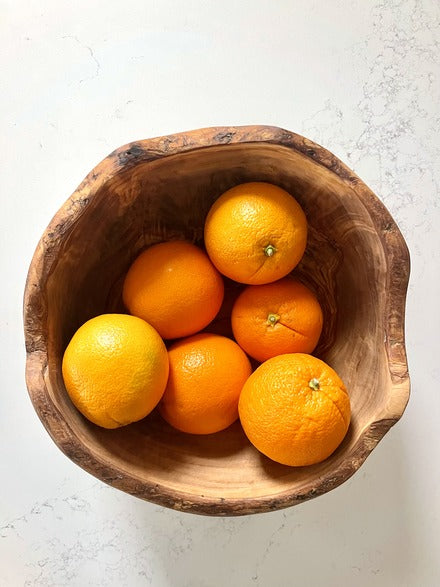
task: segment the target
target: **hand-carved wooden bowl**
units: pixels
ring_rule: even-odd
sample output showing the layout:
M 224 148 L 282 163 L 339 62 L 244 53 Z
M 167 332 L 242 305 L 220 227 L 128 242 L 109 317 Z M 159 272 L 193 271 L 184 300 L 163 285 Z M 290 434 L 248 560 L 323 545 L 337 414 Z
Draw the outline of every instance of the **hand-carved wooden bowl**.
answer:
M 97 166 L 58 212 L 43 235 L 30 266 L 24 301 L 24 318 L 27 355 L 27 385 L 35 409 L 56 444 L 73 461 L 106 483 L 142 498 L 177 510 L 216 515 L 237 515 L 268 511 L 290 506 L 329 491 L 349 478 L 403 413 L 410 393 L 404 342 L 404 309 L 409 270 L 409 255 L 405 242 L 390 214 L 370 189 L 330 152 L 300 136 L 275 127 L 253 126 L 206 129 L 136 142 L 120 148 Z M 185 435 L 171 428 L 155 413 L 138 423 L 115 430 L 100 429 L 83 418 L 69 400 L 62 380 L 61 363 L 64 350 L 74 331 L 89 318 L 110 311 L 124 311 L 120 299 L 122 280 L 131 262 L 144 247 L 168 239 L 185 239 L 201 244 L 205 217 L 213 201 L 230 186 L 247 181 L 266 181 L 280 185 L 296 197 L 307 214 L 309 226 L 308 248 L 296 273 L 315 290 L 324 308 L 325 328 L 316 354 L 335 368 L 345 382 L 351 396 L 352 420 L 347 436 L 337 451 L 321 464 L 295 469 L 276 464 L 257 452 L 246 439 L 238 422 L 223 432 L 206 436 Z M 228 332 L 227 306 L 211 329 Z

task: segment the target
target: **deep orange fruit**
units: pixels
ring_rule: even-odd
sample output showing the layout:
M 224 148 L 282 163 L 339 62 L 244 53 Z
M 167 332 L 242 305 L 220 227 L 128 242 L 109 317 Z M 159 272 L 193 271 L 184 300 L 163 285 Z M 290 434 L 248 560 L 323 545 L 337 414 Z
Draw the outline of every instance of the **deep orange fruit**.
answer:
M 241 390 L 251 371 L 250 363 L 242 349 L 232 340 L 222 336 L 206 333 L 202 333 L 174 343 L 169 350 L 170 375 L 166 389 L 159 406 L 161 414 L 168 423 L 181 431 L 196 434 L 207 434 L 219 431 L 229 426 L 238 418 L 238 402 Z
M 270 458 L 285 465 L 296 466 L 311 465 L 322 461 L 331 455 L 343 440 L 349 427 L 350 417 L 350 401 L 343 382 L 332 368 L 322 361 L 309 355 L 300 353 L 280 355 L 270 359 L 258 367 L 244 385 L 239 402 L 240 421 L 247 436 L 257 449 Z
M 277 186 L 262 182 L 252 182 L 235 186 L 217 199 L 211 208 L 206 219 L 204 232 L 206 249 L 213 263 L 222 274 L 238 282 L 249 284 L 262 284 L 275 281 L 287 275 L 299 262 L 305 250 L 307 237 L 307 224 L 305 215 L 299 204 L 289 193 Z
M 319 303 L 314 295 L 308 288 L 290 276 L 273 283 L 264 285 L 249 286 L 239 295 L 232 309 L 231 320 L 234 337 L 241 347 L 251 356 L 259 361 L 263 361 L 280 354 L 303 352 L 310 353 L 315 349 L 321 334 L 323 323 L 323 314 Z
M 123 301 L 130 313 L 145 320 L 155 328 L 164 339 L 171 339 L 186 336 L 197 332 L 207 326 L 214 318 L 219 310 L 223 300 L 224 288 L 222 277 L 212 264 L 207 255 L 195 245 L 182 241 L 170 241 L 152 246 L 139 255 L 128 271 L 123 288 Z

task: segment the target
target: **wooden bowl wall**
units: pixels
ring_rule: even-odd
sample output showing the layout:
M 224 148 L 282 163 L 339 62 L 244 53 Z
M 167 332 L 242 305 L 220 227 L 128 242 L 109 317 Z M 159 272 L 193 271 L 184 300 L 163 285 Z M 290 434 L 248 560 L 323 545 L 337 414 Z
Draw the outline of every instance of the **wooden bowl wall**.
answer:
M 409 254 L 401 234 L 387 210 L 362 181 L 329 152 L 301 136 L 273 127 L 256 126 L 205 129 L 133 143 L 116 150 L 93 170 L 53 219 L 40 241 L 29 270 L 24 303 L 24 317 L 27 352 L 27 384 L 34 407 L 55 443 L 76 463 L 105 482 L 144 499 L 176 509 L 212 515 L 235 515 L 260 512 L 291 506 L 332 489 L 352 475 L 404 411 L 410 392 L 404 343 L 404 309 L 409 270 Z M 126 271 L 137 254 L 148 245 L 170 239 L 185 239 L 202 244 L 204 218 L 214 200 L 227 188 L 245 181 L 268 181 L 282 186 L 299 200 L 308 218 L 310 230 L 306 255 L 295 272 L 316 291 L 325 312 L 325 328 L 316 354 L 333 366 L 345 382 L 352 401 L 352 422 L 346 438 L 337 451 L 323 463 L 299 469 L 276 464 L 257 452 L 247 441 L 238 423 L 220 433 L 207 436 L 186 435 L 171 428 L 155 413 L 138 423 L 114 431 L 98 428 L 82 417 L 68 400 L 60 368 L 64 350 L 74 331 L 89 318 L 110 311 L 123 311 L 120 288 Z M 227 319 L 221 317 L 211 329 L 228 328 Z

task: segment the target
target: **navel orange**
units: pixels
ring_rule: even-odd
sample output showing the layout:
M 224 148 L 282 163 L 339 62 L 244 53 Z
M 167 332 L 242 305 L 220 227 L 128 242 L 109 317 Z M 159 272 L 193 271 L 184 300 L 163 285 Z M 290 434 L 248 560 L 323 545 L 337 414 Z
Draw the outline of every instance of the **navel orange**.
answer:
M 270 458 L 285 465 L 296 466 L 311 465 L 322 461 L 332 454 L 342 441 L 348 429 L 350 420 L 350 401 L 343 382 L 332 368 L 322 361 L 309 355 L 300 353 L 280 355 L 270 359 L 258 367 L 244 385 L 239 402 L 240 421 L 247 436 L 257 449 Z
M 66 389 L 73 403 L 84 416 L 96 424 L 105 428 L 116 428 L 140 420 L 150 413 L 162 397 L 167 382 L 169 366 L 166 347 L 156 330 L 144 321 L 136 317 L 120 314 L 104 314 L 91 319 L 81 326 L 73 336 L 64 353 L 62 371 Z
M 218 198 L 211 208 L 206 219 L 204 232 L 206 249 L 212 262 L 222 274 L 238 282 L 249 284 L 262 284 L 275 281 L 285 276 L 297 265 L 304 253 L 307 237 L 307 224 L 305 215 L 299 204 L 289 193 L 277 186 L 262 182 L 252 182 L 235 186 Z
M 123 288 L 123 300 L 130 313 L 145 320 L 153 326 L 164 339 L 178 338 L 195 333 L 208 325 L 215 317 L 222 303 L 224 292 L 224 287 L 222 278 L 205 253 L 195 245 L 182 241 L 169 241 L 152 246 L 139 255 L 128 271 Z
M 208 434 L 222 430 L 234 422 L 238 417 L 238 402 L 241 390 L 251 371 L 249 360 L 239 346 L 232 340 L 222 336 L 206 333 L 201 333 L 174 343 L 169 350 L 170 375 L 166 389 L 159 406 L 161 414 L 168 423 L 181 431 L 196 434 Z
M 308 288 L 298 281 L 290 277 L 286 277 L 274 283 L 262 285 L 248 286 L 238 297 L 232 309 L 231 320 L 234 336 L 239 345 L 252 357 L 261 362 L 280 354 L 293 353 L 310 353 L 315 349 L 321 334 L 323 323 L 323 316 L 321 308 L 315 296 Z

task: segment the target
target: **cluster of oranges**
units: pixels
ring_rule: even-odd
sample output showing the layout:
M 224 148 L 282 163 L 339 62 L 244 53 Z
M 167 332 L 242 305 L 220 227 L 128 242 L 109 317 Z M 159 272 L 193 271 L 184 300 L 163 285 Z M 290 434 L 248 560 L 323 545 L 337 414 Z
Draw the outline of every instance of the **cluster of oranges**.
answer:
M 174 427 L 186 433 L 207 434 L 223 430 L 239 417 L 245 433 L 257 449 L 274 460 L 287 465 L 300 466 L 316 463 L 328 457 L 344 438 L 350 422 L 350 402 L 344 384 L 331 367 L 311 355 L 319 340 L 323 323 L 322 309 L 314 294 L 300 282 L 288 275 L 303 257 L 307 240 L 307 222 L 303 210 L 292 196 L 279 187 L 263 182 L 240 184 L 220 196 L 212 206 L 205 221 L 204 242 L 206 251 L 185 241 L 171 241 L 153 245 L 140 254 L 128 271 L 123 288 L 123 300 L 129 314 L 104 314 L 91 319 L 78 329 L 66 349 L 63 360 L 63 375 L 67 391 L 76 407 L 91 421 L 106 428 L 115 428 L 143 419 L 157 406 L 163 418 Z M 224 300 L 224 277 L 244 285 L 233 303 L 230 318 L 234 339 L 205 331 L 218 314 Z M 249 357 L 261 363 L 253 372 Z

